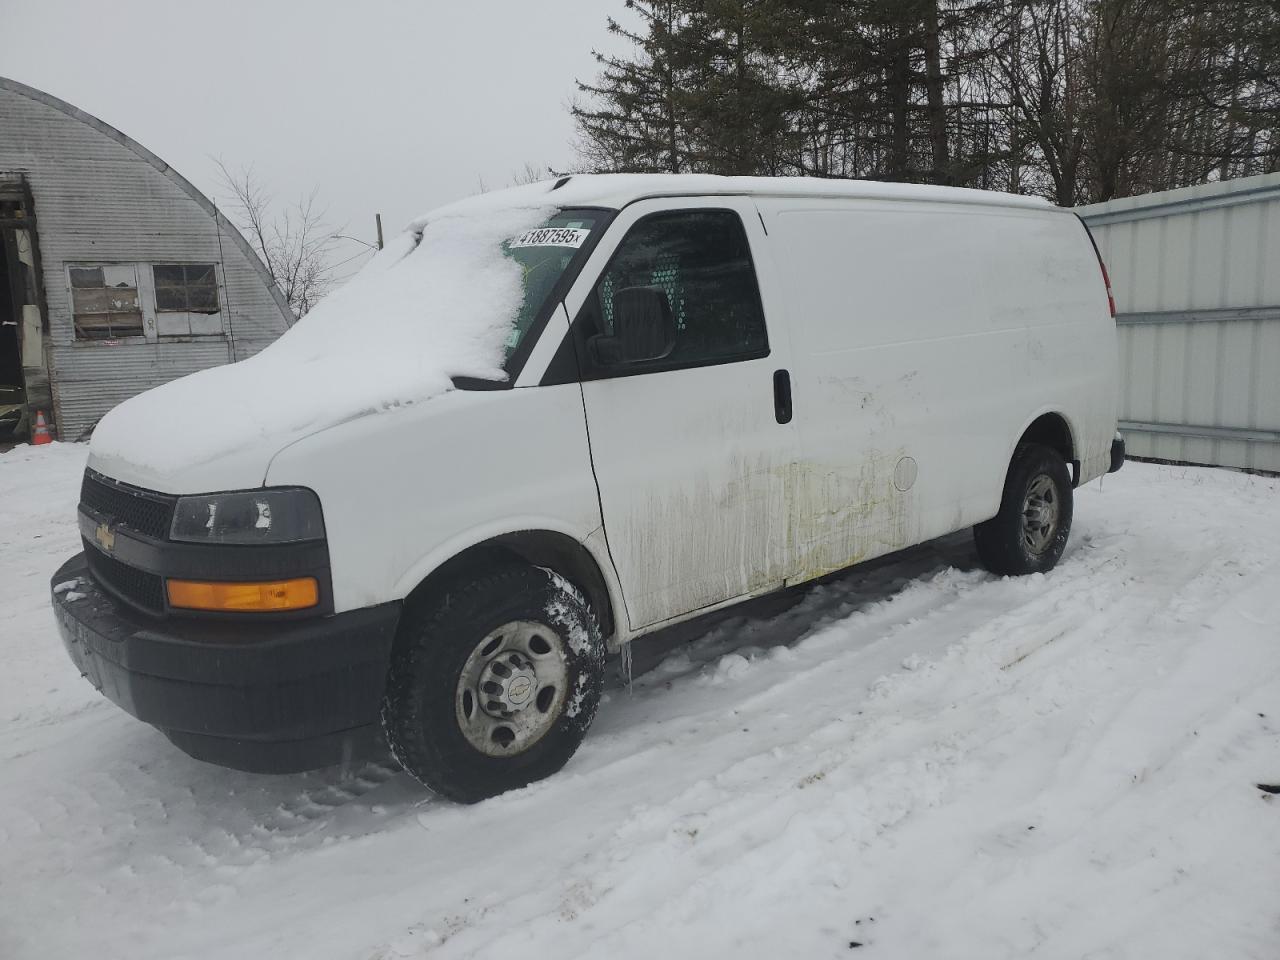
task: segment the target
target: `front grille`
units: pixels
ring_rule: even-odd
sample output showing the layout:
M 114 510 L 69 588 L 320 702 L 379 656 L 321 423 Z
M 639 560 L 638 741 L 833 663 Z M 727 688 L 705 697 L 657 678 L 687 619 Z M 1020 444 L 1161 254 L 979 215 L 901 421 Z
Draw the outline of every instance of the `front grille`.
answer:
M 167 539 L 176 502 L 175 497 L 144 490 L 119 483 L 87 469 L 82 483 L 81 504 L 102 516 L 109 524 L 127 527 L 141 535 L 159 540 Z
M 147 612 L 158 614 L 164 613 L 165 600 L 163 579 L 159 576 L 133 567 L 103 553 L 94 545 L 85 540 L 83 545 L 91 576 L 106 589 Z

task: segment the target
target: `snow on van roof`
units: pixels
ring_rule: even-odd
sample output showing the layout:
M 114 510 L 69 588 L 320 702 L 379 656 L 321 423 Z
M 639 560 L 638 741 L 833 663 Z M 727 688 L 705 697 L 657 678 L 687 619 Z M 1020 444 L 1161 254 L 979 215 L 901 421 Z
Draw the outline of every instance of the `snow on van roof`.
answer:
M 901 200 L 1028 208 L 1042 211 L 1059 209 L 1044 198 L 965 188 L 859 180 L 804 177 L 745 177 L 698 174 L 582 174 L 530 184 L 471 197 L 435 210 L 411 224 L 411 229 L 444 216 L 469 216 L 497 208 L 545 206 L 548 201 L 561 208 L 580 206 L 619 209 L 637 200 L 659 197 L 734 195 L 769 197 Z

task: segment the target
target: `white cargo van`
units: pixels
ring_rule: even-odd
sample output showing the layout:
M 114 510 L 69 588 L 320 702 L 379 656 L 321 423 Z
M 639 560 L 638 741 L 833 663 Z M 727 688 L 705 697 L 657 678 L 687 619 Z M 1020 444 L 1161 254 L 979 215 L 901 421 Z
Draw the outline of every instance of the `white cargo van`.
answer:
M 72 660 L 108 697 L 196 757 L 255 771 L 299 770 L 347 759 L 385 737 L 403 767 L 440 794 L 470 802 L 551 774 L 572 756 L 596 712 L 606 652 L 663 627 L 972 525 L 981 562 L 998 575 L 1051 570 L 1070 532 L 1073 488 L 1120 466 L 1124 449 L 1116 431 L 1116 335 L 1105 272 L 1081 220 L 1038 199 L 965 190 L 840 181 L 679 176 L 578 176 L 468 199 L 417 221 L 363 272 L 257 358 L 176 381 L 117 407 L 95 433 L 78 512 L 85 549 L 53 576 L 54 608 Z

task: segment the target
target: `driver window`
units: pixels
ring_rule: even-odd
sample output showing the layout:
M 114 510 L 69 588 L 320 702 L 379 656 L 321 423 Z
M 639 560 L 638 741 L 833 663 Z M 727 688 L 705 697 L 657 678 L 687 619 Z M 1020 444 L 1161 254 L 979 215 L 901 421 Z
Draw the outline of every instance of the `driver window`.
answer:
M 667 357 L 644 366 L 649 370 L 728 362 L 766 356 L 768 349 L 765 322 L 747 237 L 737 213 L 723 210 L 696 210 L 653 214 L 634 225 L 619 246 L 590 299 L 592 332 L 613 336 L 614 296 L 620 291 L 638 287 L 658 288 L 666 295 L 676 327 L 675 347 Z

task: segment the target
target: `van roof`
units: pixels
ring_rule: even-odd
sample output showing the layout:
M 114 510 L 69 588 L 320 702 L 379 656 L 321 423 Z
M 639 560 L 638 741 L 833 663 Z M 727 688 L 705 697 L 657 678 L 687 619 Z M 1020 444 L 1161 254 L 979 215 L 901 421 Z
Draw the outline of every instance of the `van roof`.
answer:
M 423 224 L 444 217 L 470 217 L 513 208 L 552 208 L 597 207 L 619 209 L 641 199 L 664 197 L 727 196 L 864 199 L 916 201 L 1068 212 L 1043 198 L 964 188 L 859 180 L 804 177 L 742 177 L 699 174 L 576 174 L 467 197 L 436 209 L 406 225 L 408 230 L 420 230 Z
M 556 205 L 586 205 L 619 208 L 640 199 L 669 196 L 742 195 L 766 197 L 887 199 L 961 203 L 994 206 L 1029 207 L 1044 210 L 1054 206 L 1042 198 L 964 188 L 860 180 L 805 177 L 745 177 L 696 174 L 589 174 L 569 176 L 537 185 L 555 194 Z
M 882 199 L 969 203 L 983 205 L 1029 207 L 1043 210 L 1054 206 L 1042 198 L 963 188 L 859 180 L 804 177 L 745 177 L 696 174 L 596 174 L 571 176 L 548 184 L 552 191 L 565 194 L 555 202 L 619 208 L 637 200 L 653 197 L 707 195 L 742 195 L 766 197 Z

